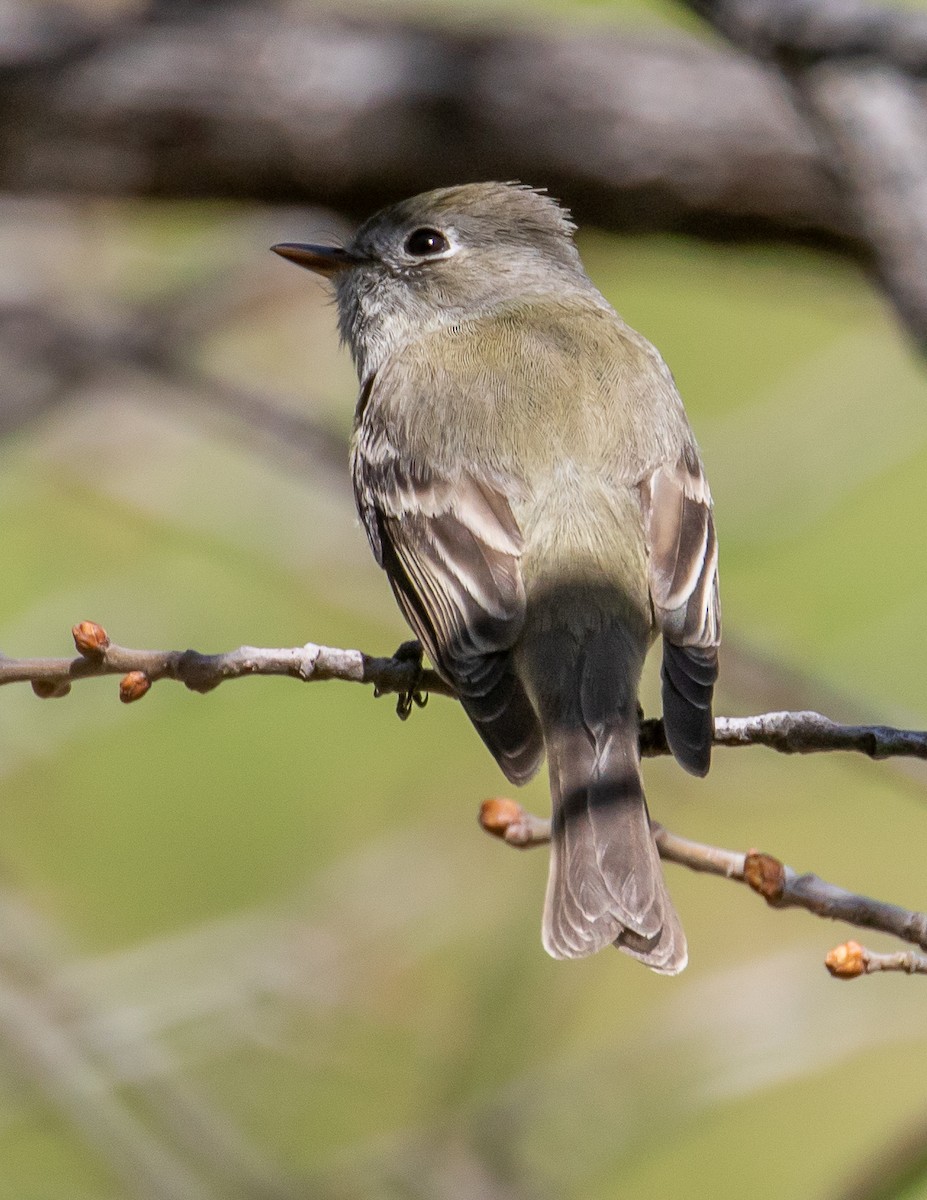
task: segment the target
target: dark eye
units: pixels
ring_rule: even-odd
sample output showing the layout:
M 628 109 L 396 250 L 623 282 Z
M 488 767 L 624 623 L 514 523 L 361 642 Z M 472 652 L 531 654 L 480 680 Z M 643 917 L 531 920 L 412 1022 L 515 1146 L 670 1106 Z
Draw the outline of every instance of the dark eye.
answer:
M 417 257 L 426 257 L 443 253 L 449 249 L 449 243 L 445 235 L 434 228 L 418 228 L 410 234 L 406 240 L 404 249 L 409 255 Z

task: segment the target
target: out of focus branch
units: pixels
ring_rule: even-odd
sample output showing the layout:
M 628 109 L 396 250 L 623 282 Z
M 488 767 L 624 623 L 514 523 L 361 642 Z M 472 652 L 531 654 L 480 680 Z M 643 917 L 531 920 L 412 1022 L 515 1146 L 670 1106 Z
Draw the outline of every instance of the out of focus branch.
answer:
M 927 1176 L 927 1115 L 922 1114 L 887 1140 L 884 1146 L 862 1163 L 854 1163 L 848 1172 L 848 1180 L 844 1187 L 831 1193 L 835 1200 L 903 1200 L 917 1194 Z
M 914 337 L 927 347 L 927 21 L 924 14 L 835 0 L 683 0 L 738 46 L 734 53 L 684 37 L 637 39 L 600 29 L 593 32 L 441 28 L 227 2 L 196 5 L 152 4 L 147 11 L 89 15 L 0 0 L 0 187 L 12 191 L 175 197 L 199 196 L 324 203 L 356 215 L 397 196 L 464 179 L 517 177 L 547 185 L 573 205 L 579 218 L 622 230 L 682 230 L 713 237 L 774 236 L 842 246 L 872 263 Z
M 820 66 L 803 76 L 804 93 L 832 149 L 832 156 L 867 241 L 874 251 L 875 269 L 882 284 L 921 351 L 927 353 L 927 119 L 921 83 L 879 63 L 842 63 Z
M 0 1037 L 26 1077 L 54 1101 L 55 1107 L 69 1119 L 91 1145 L 99 1149 L 133 1194 L 146 1200 L 215 1200 L 216 1193 L 194 1174 L 173 1151 L 146 1130 L 141 1120 L 119 1102 L 105 1076 L 47 1015 L 40 1004 L 0 979 Z
M 870 0 L 764 0 L 686 0 L 688 6 L 702 16 L 734 43 L 754 55 L 769 59 L 784 59 L 796 64 L 812 64 L 825 59 L 863 57 L 876 58 L 905 72 L 920 73 L 927 71 L 927 14 L 915 10 L 876 5 Z
M 857 246 L 859 242 L 815 137 L 778 73 L 743 56 L 683 36 L 643 39 L 601 29 L 590 31 L 438 27 L 234 3 L 165 6 L 145 13 L 53 20 L 46 6 L 0 0 L 0 172 L 0 187 L 9 191 L 317 202 L 360 216 L 382 202 L 441 184 L 500 176 L 546 185 L 572 203 L 580 219 L 619 229 L 686 230 L 723 238 L 757 233 Z
M 654 838 L 661 858 L 698 871 L 717 875 L 747 884 L 775 908 L 800 907 L 818 916 L 888 933 L 927 950 L 927 914 L 850 892 L 827 882 L 812 874 L 799 874 L 773 856 L 753 850 L 743 853 L 695 842 L 672 833 L 661 825 L 653 824 Z M 550 839 L 550 822 L 527 812 L 516 802 L 505 797 L 484 801 L 479 821 L 486 831 L 518 848 L 527 848 L 548 843 Z M 830 953 L 827 965 L 833 974 L 847 977 L 879 970 L 906 970 L 910 973 L 923 973 L 923 956 L 878 956 L 859 947 L 860 952 L 869 955 L 870 967 L 838 970 L 836 964 L 847 961 L 836 950 Z
M 75 320 L 41 304 L 11 304 L 0 306 L 0 345 L 5 383 L 0 401 L 0 439 L 68 399 L 76 389 L 110 370 L 150 371 L 161 383 L 175 388 L 189 406 L 247 430 L 249 446 L 269 449 L 277 459 L 283 455 L 299 469 L 328 467 L 328 483 L 347 487 L 347 440 L 304 413 L 291 412 L 260 393 L 230 384 L 196 368 L 184 357 L 190 310 L 197 302 L 197 295 L 131 311 L 105 324 Z
M 847 0 L 685 0 L 738 47 L 780 67 L 784 83 L 790 80 L 797 102 L 815 127 L 831 173 L 846 201 L 856 228 L 871 250 L 877 275 L 919 348 L 927 352 L 927 112 L 922 78 L 927 70 L 927 14 L 894 10 Z
M 183 1077 L 178 1062 L 144 1021 L 119 1022 L 69 977 L 63 937 L 15 893 L 0 886 L 0 1035 L 6 1059 L 13 1059 L 23 1080 L 76 1126 L 85 1139 L 124 1182 L 127 1196 L 141 1196 L 155 1200 L 234 1200 L 293 1200 L 303 1192 L 284 1178 L 231 1122 Z M 123 1085 L 128 1074 L 132 1082 L 132 1098 L 126 1096 Z M 222 1187 L 218 1194 L 205 1179 L 215 1177 Z M 143 1120 L 142 1106 L 155 1121 Z

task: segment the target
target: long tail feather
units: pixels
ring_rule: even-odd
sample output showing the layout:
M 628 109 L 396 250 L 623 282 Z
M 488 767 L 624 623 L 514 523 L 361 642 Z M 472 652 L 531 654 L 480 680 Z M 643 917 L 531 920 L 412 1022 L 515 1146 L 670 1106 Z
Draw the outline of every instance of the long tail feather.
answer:
M 592 739 L 587 731 L 554 727 L 546 731 L 553 807 L 551 858 L 543 925 L 544 947 L 556 959 L 588 956 L 611 943 L 661 973 L 674 974 L 682 970 L 687 962 L 686 940 L 663 880 L 637 765 L 637 720 L 629 719 L 600 739 Z
M 544 946 L 553 957 L 568 958 L 589 955 L 611 943 L 660 972 L 672 974 L 682 970 L 688 960 L 685 937 L 666 889 L 652 833 L 640 773 L 636 695 L 642 651 L 624 624 L 606 620 L 576 641 L 561 637 L 559 670 L 552 670 L 553 655 L 546 658 L 546 687 L 537 689 L 538 707 L 548 757 L 552 802 L 552 839 L 550 869 L 543 925 Z

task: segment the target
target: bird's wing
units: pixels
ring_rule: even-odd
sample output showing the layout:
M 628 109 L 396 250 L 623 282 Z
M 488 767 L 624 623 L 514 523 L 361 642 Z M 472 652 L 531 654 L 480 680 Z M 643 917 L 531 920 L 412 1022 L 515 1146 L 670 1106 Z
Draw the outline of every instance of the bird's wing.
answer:
M 663 635 L 662 689 L 665 727 L 669 745 L 678 761 L 694 774 L 704 775 L 708 771 L 713 730 L 712 695 L 717 673 L 721 624 L 718 582 L 718 547 L 713 522 L 710 492 L 695 447 L 688 447 L 676 462 L 660 464 L 641 485 L 650 554 L 648 580 L 657 624 Z
M 482 479 L 462 471 L 441 473 L 419 461 L 408 462 L 394 450 L 382 429 L 376 432 L 362 423 L 356 438 L 353 468 L 355 496 L 377 562 L 386 570 L 399 606 L 439 672 L 452 683 L 472 721 L 509 779 L 520 784 L 536 771 L 544 751 L 538 719 L 514 669 L 511 652 L 525 620 L 525 597 L 520 567 L 522 538 L 502 481 Z

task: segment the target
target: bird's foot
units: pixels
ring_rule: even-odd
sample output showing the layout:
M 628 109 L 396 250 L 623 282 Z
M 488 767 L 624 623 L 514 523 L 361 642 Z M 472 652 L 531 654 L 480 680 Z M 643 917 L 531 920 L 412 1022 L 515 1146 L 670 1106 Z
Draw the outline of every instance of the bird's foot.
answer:
M 415 666 L 415 675 L 411 686 L 398 694 L 396 710 L 400 720 L 407 720 L 414 707 L 424 708 L 427 703 L 428 693 L 422 690 L 419 686 L 423 673 L 423 648 L 417 640 L 410 640 L 400 645 L 393 656 L 394 660 L 402 662 L 412 662 Z

